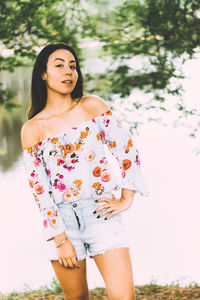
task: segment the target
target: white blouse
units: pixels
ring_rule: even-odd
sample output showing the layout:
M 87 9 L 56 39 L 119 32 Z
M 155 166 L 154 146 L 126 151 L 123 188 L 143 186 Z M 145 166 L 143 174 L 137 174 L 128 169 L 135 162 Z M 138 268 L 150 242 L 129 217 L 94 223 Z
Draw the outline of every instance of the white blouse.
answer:
M 149 196 L 149 192 L 141 171 L 141 166 L 139 157 L 139 153 L 134 144 L 130 134 L 122 125 L 120 120 L 114 114 L 110 109 L 108 111 L 77 126 L 43 140 L 29 148 L 23 150 L 23 155 L 24 165 L 27 175 L 29 184 L 32 190 L 34 198 L 40 210 L 43 222 L 43 227 L 44 239 L 48 240 L 57 235 L 65 231 L 65 227 L 64 222 L 57 208 L 57 204 L 64 201 L 69 202 L 84 198 L 87 198 L 122 188 L 134 190 L 144 196 Z M 111 170 L 111 166 L 106 154 L 104 146 L 105 144 L 118 161 L 121 172 L 121 184 L 115 175 Z

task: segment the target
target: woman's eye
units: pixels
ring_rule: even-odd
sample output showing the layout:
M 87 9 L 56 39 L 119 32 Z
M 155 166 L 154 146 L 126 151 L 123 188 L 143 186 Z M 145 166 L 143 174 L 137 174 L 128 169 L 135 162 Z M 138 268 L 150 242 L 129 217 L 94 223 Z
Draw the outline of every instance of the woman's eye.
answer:
M 70 66 L 70 68 L 75 69 L 76 69 L 76 66 Z M 58 64 L 60 65 L 56 65 L 56 67 L 62 66 L 63 68 L 63 64 Z

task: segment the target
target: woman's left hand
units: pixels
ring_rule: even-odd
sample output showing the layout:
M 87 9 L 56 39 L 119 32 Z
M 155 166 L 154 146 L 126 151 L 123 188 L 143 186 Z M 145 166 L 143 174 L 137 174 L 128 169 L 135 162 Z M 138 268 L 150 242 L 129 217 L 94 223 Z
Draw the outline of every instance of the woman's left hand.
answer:
M 122 198 L 116 198 L 112 193 L 112 199 L 105 197 L 99 198 L 97 201 L 98 203 L 103 202 L 107 202 L 96 209 L 94 213 L 99 213 L 100 218 L 101 217 L 110 212 L 110 214 L 104 219 L 108 219 L 117 214 L 128 209 L 131 206 L 132 200 L 130 201 L 126 199 Z M 104 211 L 100 213 L 99 212 L 103 209 L 104 209 Z

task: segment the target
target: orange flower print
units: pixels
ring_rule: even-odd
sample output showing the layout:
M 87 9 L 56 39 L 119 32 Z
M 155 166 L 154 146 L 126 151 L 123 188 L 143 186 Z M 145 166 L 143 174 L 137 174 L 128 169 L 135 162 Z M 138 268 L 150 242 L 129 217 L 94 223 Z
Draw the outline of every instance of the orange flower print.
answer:
M 64 153 L 70 153 L 74 151 L 75 147 L 72 143 L 68 143 L 70 144 L 66 144 L 64 148 Z
M 102 181 L 106 182 L 110 181 L 111 177 L 110 176 L 110 172 L 108 170 L 104 170 L 106 171 L 103 171 L 101 177 Z
M 99 140 L 101 139 L 101 133 L 98 133 L 96 136 L 98 141 Z
M 129 148 L 128 147 L 125 149 L 125 153 L 128 153 L 129 152 Z
M 110 141 L 108 147 L 111 148 L 117 147 L 116 146 L 116 141 L 112 141 L 111 143 Z
M 29 153 L 33 151 L 33 149 L 34 148 L 30 147 L 27 149 L 28 153 Z
M 86 138 L 88 136 L 88 130 L 86 128 L 87 131 L 81 131 L 80 135 L 82 136 L 80 137 Z
M 34 186 L 34 182 L 33 181 L 29 179 L 28 181 L 31 188 L 35 187 Z
M 62 195 L 63 200 L 69 202 L 71 199 L 72 195 L 67 191 L 68 192 L 64 192 Z
M 81 143 L 75 143 L 76 147 L 76 150 L 79 150 L 81 146 Z
M 88 161 L 92 161 L 95 157 L 95 152 L 94 151 L 91 151 L 87 152 L 87 153 L 85 157 L 86 160 Z
M 96 177 L 102 176 L 101 175 L 101 169 L 98 165 L 93 171 L 93 175 Z
M 104 114 L 108 115 L 112 115 L 112 114 L 111 110 L 109 110 Z
M 128 140 L 127 147 L 133 147 L 132 139 L 131 138 Z
M 82 180 L 78 180 L 78 179 L 72 182 L 74 183 L 74 184 L 79 187 L 82 185 Z
M 47 216 L 50 217 L 52 216 L 52 211 L 50 210 L 47 211 Z
M 104 191 L 104 186 L 102 186 L 102 184 L 98 182 L 95 182 L 92 186 L 92 188 L 95 188 L 95 191 L 97 195 L 99 195 L 103 193 Z
M 128 159 L 126 159 L 122 161 L 122 166 L 123 170 L 127 170 L 128 169 L 131 167 L 131 161 Z
M 37 194 L 41 194 L 44 193 L 44 190 L 42 185 L 38 184 L 35 186 L 35 190 Z
M 56 218 L 53 218 L 49 220 L 49 223 L 51 226 L 52 227 L 55 229 L 59 227 L 58 226 Z
M 54 144 L 58 142 L 58 138 L 53 138 L 51 141 L 52 144 Z

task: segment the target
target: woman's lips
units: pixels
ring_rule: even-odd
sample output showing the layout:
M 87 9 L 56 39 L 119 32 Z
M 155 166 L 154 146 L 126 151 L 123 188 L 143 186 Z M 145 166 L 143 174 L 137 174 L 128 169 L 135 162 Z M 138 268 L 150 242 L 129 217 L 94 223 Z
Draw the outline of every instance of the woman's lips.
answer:
M 71 82 L 61 82 L 68 85 L 71 85 L 73 83 Z
M 65 80 L 61 82 L 67 84 L 72 84 L 74 82 L 71 80 Z

